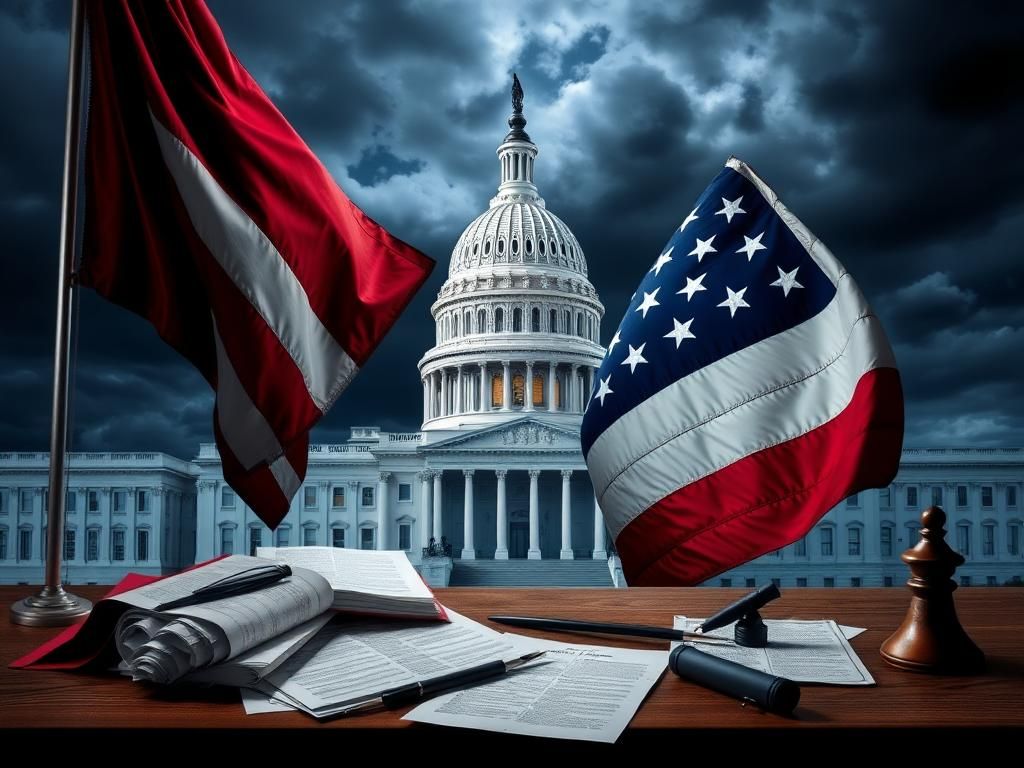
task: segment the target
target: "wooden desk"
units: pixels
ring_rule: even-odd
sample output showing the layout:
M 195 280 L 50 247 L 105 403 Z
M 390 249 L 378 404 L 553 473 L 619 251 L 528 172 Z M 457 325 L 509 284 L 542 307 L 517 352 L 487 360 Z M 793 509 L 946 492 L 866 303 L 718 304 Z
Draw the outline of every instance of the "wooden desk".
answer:
M 851 643 L 878 682 L 877 687 L 859 688 L 804 686 L 800 705 L 793 720 L 762 713 L 666 672 L 624 734 L 621 744 L 659 743 L 688 752 L 709 738 L 720 744 L 734 731 L 757 736 L 757 740 L 797 738 L 803 746 L 818 736 L 840 736 L 852 737 L 866 729 L 924 729 L 932 739 L 952 741 L 965 736 L 965 729 L 987 729 L 989 736 L 1012 733 L 1024 726 L 1024 588 L 969 588 L 956 591 L 955 600 L 962 623 L 987 656 L 989 672 L 977 677 L 933 677 L 898 671 L 885 665 L 876 650 L 903 618 L 910 594 L 903 588 L 885 589 L 792 589 L 762 612 L 766 618 L 833 618 L 840 623 L 869 628 Z M 489 750 L 503 739 L 521 744 L 525 739 L 413 724 L 399 719 L 402 712 L 373 714 L 321 723 L 298 712 L 246 717 L 234 690 L 150 689 L 122 678 L 11 669 L 0 668 L 0 728 L 28 729 L 146 729 L 217 729 L 255 736 L 252 729 L 301 729 L 309 734 L 349 730 L 347 738 L 387 738 L 388 753 L 398 746 L 453 744 L 486 738 Z M 740 589 L 508 589 L 454 588 L 437 591 L 443 603 L 483 623 L 489 613 L 544 615 L 671 626 L 673 613 L 704 616 L 748 592 Z M 11 602 L 31 592 L 27 587 L 0 587 L 0 653 L 6 665 L 57 632 L 11 625 L 7 613 Z M 552 639 L 652 648 L 668 648 L 665 642 L 539 633 Z M 85 596 L 96 600 L 106 588 L 76 587 Z

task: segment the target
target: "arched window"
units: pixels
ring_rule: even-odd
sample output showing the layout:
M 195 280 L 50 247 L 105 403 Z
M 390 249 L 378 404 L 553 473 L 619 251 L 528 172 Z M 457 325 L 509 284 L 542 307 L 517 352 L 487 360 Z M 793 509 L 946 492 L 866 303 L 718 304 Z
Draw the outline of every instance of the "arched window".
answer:
M 532 390 L 533 404 L 535 406 L 539 406 L 543 405 L 544 399 L 544 380 L 541 374 L 534 374 Z
M 513 238 L 511 242 L 511 252 L 514 256 L 519 253 L 519 244 L 517 239 Z
M 540 332 L 541 316 L 540 308 L 534 307 L 531 312 L 531 328 L 532 332 Z
M 503 407 L 503 381 L 502 374 L 495 374 L 492 376 L 491 389 L 491 397 L 492 407 Z
M 457 338 L 460 334 L 460 326 L 459 317 L 456 313 L 453 317 L 453 337 Z
M 525 251 L 528 256 L 532 256 L 533 250 L 533 242 L 531 238 L 527 238 L 525 242 Z
M 549 311 L 549 332 L 553 333 L 557 331 L 557 312 L 554 308 Z
M 451 334 L 450 323 L 450 317 L 446 314 L 443 319 L 443 329 L 442 333 L 444 341 L 446 341 L 450 338 Z
M 486 316 L 486 312 L 484 309 L 480 309 L 477 314 L 477 333 L 486 333 L 487 329 Z
M 472 315 L 471 310 L 466 310 L 464 314 L 464 324 L 465 334 L 468 335 L 472 332 Z
M 541 240 L 538 241 L 539 252 L 542 257 L 545 253 L 545 241 L 541 239 Z
M 504 331 L 504 310 L 500 307 L 495 310 L 494 323 L 494 330 L 499 333 Z
M 512 406 L 524 406 L 524 386 L 525 380 L 523 374 L 514 374 L 512 381 Z
M 577 314 L 576 319 L 576 335 L 583 338 L 583 318 L 581 314 Z
M 504 254 L 505 243 L 504 239 L 499 239 L 497 243 L 497 252 L 499 256 Z
M 521 332 L 523 328 L 522 308 L 516 307 L 513 311 L 513 326 L 512 328 L 513 332 Z
M 571 319 L 571 314 L 569 310 L 565 310 L 563 317 L 563 332 L 567 334 L 571 333 L 572 324 Z

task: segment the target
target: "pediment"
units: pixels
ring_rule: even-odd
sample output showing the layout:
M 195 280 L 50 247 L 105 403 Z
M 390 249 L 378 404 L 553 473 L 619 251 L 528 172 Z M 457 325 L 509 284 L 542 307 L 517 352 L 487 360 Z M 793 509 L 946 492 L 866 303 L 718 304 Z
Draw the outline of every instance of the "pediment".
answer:
M 424 450 L 430 452 L 513 452 L 551 451 L 580 452 L 581 446 L 578 432 L 528 417 L 511 422 L 484 428 L 467 434 L 454 436 L 434 444 Z

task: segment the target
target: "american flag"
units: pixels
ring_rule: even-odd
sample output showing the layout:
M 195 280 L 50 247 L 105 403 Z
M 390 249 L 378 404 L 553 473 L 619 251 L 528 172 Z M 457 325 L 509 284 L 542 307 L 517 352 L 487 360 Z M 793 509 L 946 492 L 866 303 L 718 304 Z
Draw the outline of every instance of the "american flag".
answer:
M 880 323 L 850 275 L 821 242 L 779 201 L 775 192 L 744 163 L 732 157 L 673 233 L 643 278 L 602 362 L 582 425 L 582 448 L 601 508 L 631 585 L 695 584 L 802 537 L 837 502 L 860 489 L 888 485 L 898 468 L 903 432 L 902 388 L 893 353 Z

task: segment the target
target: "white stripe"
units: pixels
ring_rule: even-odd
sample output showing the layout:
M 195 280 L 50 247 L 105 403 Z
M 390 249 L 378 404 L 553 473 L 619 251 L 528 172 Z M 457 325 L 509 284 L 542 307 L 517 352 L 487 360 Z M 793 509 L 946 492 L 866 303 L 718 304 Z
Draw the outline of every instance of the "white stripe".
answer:
M 246 470 L 251 470 L 260 464 L 266 463 L 286 498 L 291 499 L 301 482 L 285 456 L 282 448 L 273 430 L 260 411 L 252 402 L 240 381 L 227 354 L 215 323 L 213 329 L 216 350 L 218 375 L 217 402 L 218 426 L 227 446 Z
M 304 288 L 276 248 L 259 228 L 219 185 L 209 172 L 181 141 L 167 129 L 150 113 L 165 161 L 174 179 L 196 231 L 214 257 L 278 338 L 301 372 L 310 396 L 322 412 L 326 411 L 358 371 L 356 364 L 324 326 L 311 307 Z

